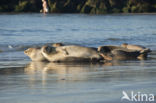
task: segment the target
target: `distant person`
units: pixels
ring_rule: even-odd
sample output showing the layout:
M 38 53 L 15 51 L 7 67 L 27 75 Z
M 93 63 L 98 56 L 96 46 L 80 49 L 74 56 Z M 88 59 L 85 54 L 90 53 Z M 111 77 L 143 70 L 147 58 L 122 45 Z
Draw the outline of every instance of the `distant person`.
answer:
M 43 12 L 44 14 L 49 12 L 48 7 L 47 1 L 46 0 L 42 0 Z

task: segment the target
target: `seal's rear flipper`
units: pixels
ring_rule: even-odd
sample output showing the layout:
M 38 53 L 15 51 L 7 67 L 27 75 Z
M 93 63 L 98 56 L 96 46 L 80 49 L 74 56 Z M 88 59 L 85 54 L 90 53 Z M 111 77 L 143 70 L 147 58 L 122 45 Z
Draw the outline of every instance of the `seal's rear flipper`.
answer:
M 140 53 L 142 54 L 152 52 L 149 48 L 148 48 L 141 50 Z

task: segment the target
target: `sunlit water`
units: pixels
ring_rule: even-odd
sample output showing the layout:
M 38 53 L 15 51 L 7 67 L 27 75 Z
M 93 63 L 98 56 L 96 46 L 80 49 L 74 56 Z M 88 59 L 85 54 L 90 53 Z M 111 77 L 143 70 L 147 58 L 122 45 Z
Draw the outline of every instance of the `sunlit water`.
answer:
M 1 14 L 0 17 L 0 103 L 117 103 L 121 102 L 124 103 L 128 100 L 121 101 L 121 97 L 123 96 L 122 91 L 126 91 L 129 95 L 131 91 L 156 95 L 156 15 L 90 15 L 68 14 L 50 14 L 46 15 L 38 14 Z M 119 45 L 123 43 L 137 44 L 145 46 L 152 49 L 153 52 L 150 54 L 147 60 L 140 61 L 136 60 L 126 61 L 116 61 L 104 63 L 88 64 L 77 63 L 73 64 L 58 64 L 52 63 L 32 62 L 28 57 L 24 55 L 23 51 L 29 47 L 34 46 L 40 46 L 49 43 L 54 43 L 56 42 L 61 42 L 67 44 L 73 44 L 92 47 L 97 47 L 103 45 Z

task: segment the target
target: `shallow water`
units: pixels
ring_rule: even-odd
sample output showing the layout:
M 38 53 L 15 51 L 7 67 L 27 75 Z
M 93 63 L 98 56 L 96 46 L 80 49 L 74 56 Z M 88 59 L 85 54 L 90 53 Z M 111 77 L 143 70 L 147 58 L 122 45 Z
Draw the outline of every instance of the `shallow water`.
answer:
M 136 92 L 156 94 L 156 23 L 156 15 L 152 15 L 148 14 L 144 15 L 92 15 L 70 14 L 50 14 L 46 15 L 38 14 L 1 14 L 0 17 L 0 84 L 0 102 L 5 103 L 32 103 L 36 102 L 41 103 L 78 103 L 108 103 L 127 102 L 127 100 L 121 101 L 122 91 L 126 91 L 128 94 L 132 91 Z M 24 55 L 23 51 L 29 47 L 34 46 L 40 46 L 49 43 L 54 43 L 56 42 L 61 42 L 67 44 L 75 44 L 84 46 L 95 47 L 103 45 L 119 45 L 123 43 L 137 44 L 145 46 L 152 49 L 153 52 L 149 55 L 148 59 L 141 61 L 137 60 L 125 61 L 114 61 L 105 63 L 95 64 L 88 63 L 88 64 L 81 63 L 71 64 L 60 64 L 50 63 L 32 62 L 28 57 Z

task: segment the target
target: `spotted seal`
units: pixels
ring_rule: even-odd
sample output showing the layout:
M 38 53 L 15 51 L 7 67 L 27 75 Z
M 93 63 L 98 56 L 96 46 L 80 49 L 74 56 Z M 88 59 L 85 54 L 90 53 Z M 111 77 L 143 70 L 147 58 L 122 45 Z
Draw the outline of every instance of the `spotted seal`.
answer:
M 102 59 L 101 55 L 98 53 L 99 52 L 91 48 L 79 46 L 74 45 L 70 45 L 68 46 L 53 47 L 51 46 L 43 46 L 41 49 L 41 51 L 45 58 L 49 60 L 49 61 L 56 62 L 60 62 L 75 61 L 97 61 Z
M 128 49 L 124 47 L 118 46 L 100 46 L 98 49 L 98 50 L 101 54 L 105 60 L 111 60 L 115 59 L 122 60 L 137 59 L 146 59 L 147 57 L 147 53 L 142 51 L 140 51 L 133 49 Z

